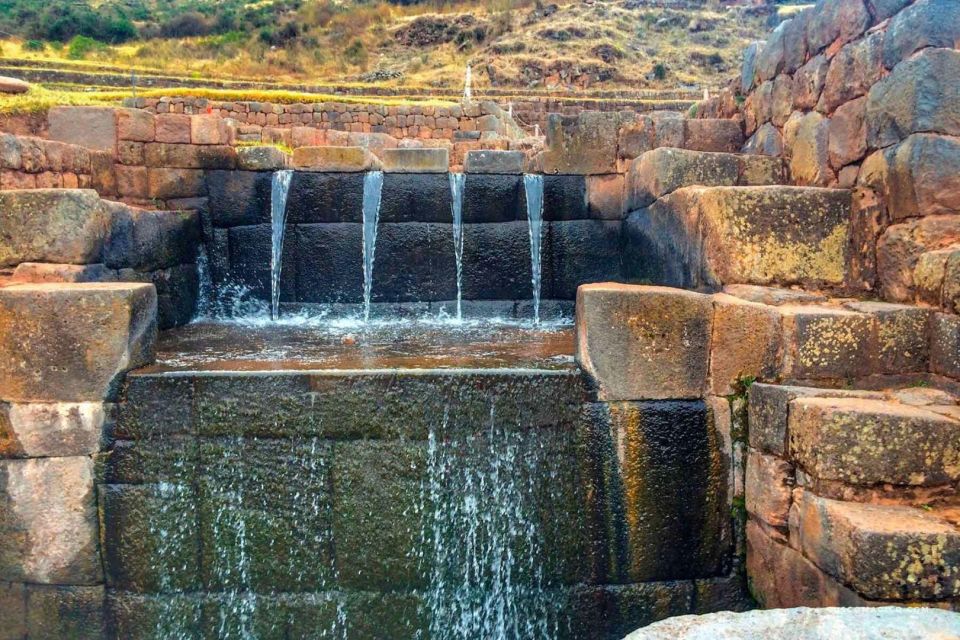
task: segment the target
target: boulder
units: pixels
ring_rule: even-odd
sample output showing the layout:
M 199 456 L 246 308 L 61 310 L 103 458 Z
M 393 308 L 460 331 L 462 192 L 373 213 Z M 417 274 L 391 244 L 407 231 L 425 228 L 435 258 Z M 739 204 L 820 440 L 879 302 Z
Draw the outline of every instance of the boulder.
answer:
M 16 265 L 22 262 L 93 263 L 100 261 L 109 223 L 109 212 L 94 190 L 37 189 L 17 191 L 0 191 L 0 227 L 4 230 L 0 237 L 0 267 Z
M 0 580 L 46 584 L 92 585 L 102 582 L 103 575 L 98 552 L 98 535 L 96 501 L 94 487 L 94 462 L 90 456 L 58 458 L 42 458 L 0 461 Z
M 909 4 L 914 0 L 867 0 L 867 5 L 874 17 L 875 22 L 879 23 L 893 16 Z
M 0 458 L 37 457 L 57 457 L 90 455 L 100 451 L 108 415 L 107 408 L 100 402 L 84 402 L 80 403 L 46 403 L 12 404 L 0 403 Z
M 916 217 L 943 214 L 960 213 L 960 139 L 930 134 L 913 134 L 895 148 L 886 152 L 887 173 L 884 192 L 890 218 L 895 221 Z
M 770 35 L 756 56 L 755 63 L 756 75 L 760 82 L 771 80 L 783 71 L 785 51 L 784 46 L 784 36 L 785 30 L 792 20 L 786 20 L 778 25 Z
M 237 147 L 236 152 L 238 169 L 248 171 L 273 171 L 287 168 L 291 160 L 290 156 L 277 147 L 269 145 L 253 146 Z M 317 131 L 311 127 L 311 131 Z
M 740 80 L 741 94 L 746 95 L 754 88 L 756 77 L 756 62 L 760 51 L 764 46 L 765 43 L 761 41 L 754 41 L 747 46 L 744 51 Z
M 379 152 L 384 171 L 390 173 L 447 173 L 449 169 L 449 151 L 445 148 L 397 148 L 395 149 L 384 149 Z
M 326 172 L 361 172 L 381 169 L 382 165 L 376 157 L 366 149 L 359 147 L 316 146 L 318 147 L 301 147 L 293 150 L 293 166 L 304 170 Z
M 151 285 L 114 283 L 13 285 L 0 289 L 0 369 L 6 373 L 0 383 L 0 400 L 11 402 L 69 402 L 100 401 L 114 395 L 123 372 L 151 363 L 156 335 L 156 291 Z
M 846 45 L 831 60 L 825 79 L 822 94 L 817 106 L 819 111 L 830 114 L 844 103 L 867 94 L 873 85 L 879 81 L 884 72 L 881 61 L 883 37 L 883 33 L 874 33 L 857 42 Z
M 884 299 L 896 302 L 912 302 L 914 298 L 914 288 L 913 273 L 920 256 L 929 251 L 946 248 L 960 242 L 960 215 L 940 215 L 914 219 L 887 227 L 877 242 L 877 266 L 881 292 Z
M 794 14 L 784 27 L 783 43 L 784 49 L 784 62 L 783 73 L 788 74 L 794 74 L 804 63 L 807 58 L 806 32 L 809 19 L 812 12 L 807 8 Z
M 792 92 L 794 100 L 794 108 L 802 110 L 814 109 L 820 100 L 830 66 L 830 62 L 825 55 L 821 54 L 812 58 L 799 68 L 794 75 Z
M 706 388 L 713 309 L 709 296 L 677 289 L 604 283 L 583 285 L 578 288 L 576 308 L 577 360 L 596 384 L 599 399 L 604 401 L 697 398 L 702 396 Z
M 118 137 L 116 109 L 111 107 L 92 107 L 59 106 L 49 109 L 47 117 L 49 126 L 48 133 L 50 139 L 79 145 L 94 150 L 116 154 Z
M 883 65 L 890 70 L 917 51 L 929 47 L 956 48 L 960 40 L 960 4 L 952 0 L 919 0 L 895 16 L 887 28 L 883 48 Z M 894 4 L 885 12 L 907 3 L 903 0 L 885 0 L 884 4 Z
M 784 147 L 783 138 L 778 128 L 770 123 L 765 123 L 757 129 L 751 138 L 747 141 L 742 149 L 742 153 L 778 157 L 782 156 L 784 152 Z
M 913 133 L 938 133 L 960 137 L 960 83 L 944 82 L 944 78 L 960 77 L 960 51 L 948 49 L 926 49 L 895 67 L 890 74 L 872 87 L 868 95 L 866 120 L 868 144 L 873 148 L 882 148 L 896 143 Z
M 489 150 L 467 150 L 464 165 L 464 171 L 468 173 L 513 174 L 522 174 L 524 170 L 525 156 L 522 151 L 511 151 Z
M 791 174 L 797 184 L 807 186 L 827 186 L 833 181 L 834 177 L 829 165 L 829 140 L 830 120 L 815 111 L 805 115 L 797 121 L 795 136 L 791 145 L 791 158 L 790 162 Z
M 5 76 L 0 76 L 0 93 L 11 94 L 18 94 L 25 93 L 30 89 L 30 85 L 26 82 L 22 80 Z
M 863 0 L 820 0 L 810 14 L 807 26 L 807 46 L 811 54 L 817 53 L 838 40 L 842 43 L 851 42 L 863 33 L 870 26 L 871 20 L 870 14 Z
M 838 108 L 829 121 L 828 132 L 828 150 L 830 165 L 836 170 L 862 159 L 867 151 L 865 127 L 864 123 L 866 104 L 866 98 L 862 97 L 844 104 Z

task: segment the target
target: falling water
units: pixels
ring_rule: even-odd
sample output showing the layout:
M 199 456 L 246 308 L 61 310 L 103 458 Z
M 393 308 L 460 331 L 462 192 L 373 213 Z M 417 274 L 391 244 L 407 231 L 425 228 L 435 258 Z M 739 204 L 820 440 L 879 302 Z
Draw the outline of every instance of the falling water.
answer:
M 363 228 L 363 241 L 364 293 L 363 306 L 364 322 L 369 320 L 373 279 L 373 271 L 377 233 L 377 227 L 380 209 L 383 180 L 383 172 L 377 171 L 371 171 L 366 174 L 364 179 L 362 212 Z
M 282 265 L 283 244 L 286 222 L 286 210 L 287 198 L 293 172 L 289 170 L 281 170 L 275 172 L 272 177 L 271 194 L 271 220 L 272 234 L 271 257 L 271 318 L 276 321 L 279 316 L 280 280 Z
M 212 279 L 210 271 L 208 252 L 204 243 L 199 244 L 196 260 L 196 264 L 198 280 L 198 296 L 194 316 L 197 318 L 206 318 L 211 314 L 212 308 L 212 302 L 214 297 Z
M 533 299 L 534 317 L 534 324 L 540 324 L 541 263 L 541 251 L 543 218 L 543 176 L 538 174 L 524 174 L 524 183 L 531 251 L 531 264 Z
M 455 257 L 456 261 L 457 297 L 456 306 L 456 320 L 462 320 L 462 262 L 464 242 L 463 233 L 462 210 L 465 179 L 465 173 L 449 173 L 449 179 L 452 201 L 453 233 Z
M 463 103 L 469 103 L 472 101 L 472 74 L 471 65 L 467 64 L 465 69 L 464 86 Z

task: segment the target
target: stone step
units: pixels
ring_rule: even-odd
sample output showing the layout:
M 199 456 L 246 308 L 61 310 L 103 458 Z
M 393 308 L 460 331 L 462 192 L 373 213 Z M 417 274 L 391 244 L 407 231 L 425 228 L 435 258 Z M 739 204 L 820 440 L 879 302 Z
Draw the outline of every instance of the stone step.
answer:
M 846 190 L 782 186 L 716 186 L 712 187 L 685 187 L 659 199 L 650 206 L 629 213 L 624 226 L 624 267 L 627 278 L 683 288 L 717 288 L 726 284 L 788 285 L 799 284 L 809 288 L 837 287 L 845 282 L 847 270 L 847 252 L 850 230 L 851 193 Z
M 824 571 L 866 598 L 872 600 L 944 600 L 960 596 L 960 530 L 936 514 L 915 508 L 899 506 L 886 506 L 839 501 L 820 497 L 808 491 L 802 491 L 790 514 L 791 544 Z
M 884 483 L 898 486 L 931 487 L 954 484 L 960 477 L 960 420 L 933 409 L 939 405 L 920 407 L 879 399 L 798 397 L 790 402 L 788 427 L 789 455 L 807 474 L 820 481 L 832 481 L 858 486 L 869 486 Z
M 644 153 L 631 162 L 627 175 L 626 205 L 628 211 L 648 206 L 658 199 L 683 187 L 692 186 L 757 186 L 783 184 L 786 178 L 783 161 L 779 158 L 765 156 L 703 151 L 666 147 L 662 147 Z

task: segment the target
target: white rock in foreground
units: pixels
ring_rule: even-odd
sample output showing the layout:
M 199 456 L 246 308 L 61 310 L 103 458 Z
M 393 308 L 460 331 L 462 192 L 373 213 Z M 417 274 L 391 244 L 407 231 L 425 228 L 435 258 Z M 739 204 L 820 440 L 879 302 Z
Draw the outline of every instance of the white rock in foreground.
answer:
M 628 635 L 624 640 L 745 640 L 749 639 L 788 640 L 960 640 L 960 614 L 936 609 L 884 607 L 880 608 L 805 608 L 751 611 L 743 613 L 724 612 L 697 616 L 693 615 L 676 617 L 653 624 Z

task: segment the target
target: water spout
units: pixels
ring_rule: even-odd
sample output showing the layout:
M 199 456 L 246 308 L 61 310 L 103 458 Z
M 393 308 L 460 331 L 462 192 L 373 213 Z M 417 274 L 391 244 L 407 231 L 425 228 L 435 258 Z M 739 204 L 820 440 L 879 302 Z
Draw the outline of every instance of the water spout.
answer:
M 271 194 L 271 319 L 276 321 L 279 317 L 280 280 L 282 265 L 282 257 L 286 220 L 286 204 L 293 172 L 289 170 L 281 170 L 275 172 L 272 177 Z
M 534 317 L 534 324 L 539 326 L 540 320 L 541 268 L 541 252 L 543 219 L 543 176 L 538 174 L 524 174 L 524 183 L 531 253 L 532 293 Z
M 464 84 L 463 103 L 469 104 L 472 100 L 472 75 L 471 64 L 466 64 Z
M 458 321 L 462 319 L 462 262 L 464 242 L 463 233 L 462 210 L 465 179 L 465 173 L 449 173 L 449 179 L 452 201 L 453 234 L 456 268 L 457 297 L 456 304 L 456 317 Z
M 370 312 L 376 242 L 383 181 L 383 171 L 371 171 L 366 174 L 364 179 L 362 212 L 363 228 L 363 273 L 364 277 L 363 292 L 363 314 L 365 322 L 369 320 Z

